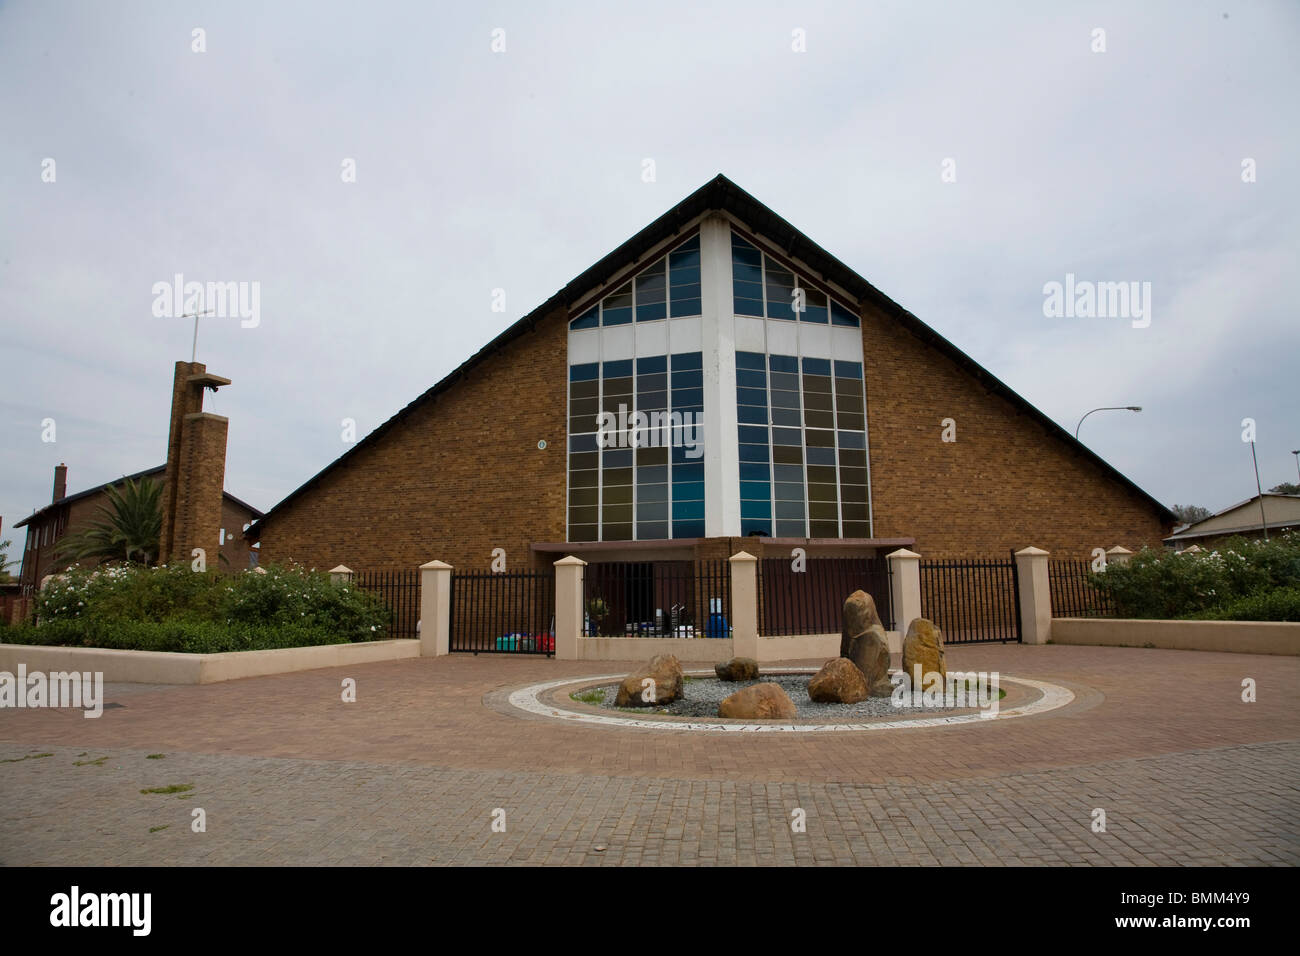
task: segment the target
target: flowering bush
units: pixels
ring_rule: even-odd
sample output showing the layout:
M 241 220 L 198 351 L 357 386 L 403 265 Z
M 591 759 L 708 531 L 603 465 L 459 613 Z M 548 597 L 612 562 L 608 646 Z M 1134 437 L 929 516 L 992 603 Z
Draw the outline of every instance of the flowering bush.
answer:
M 1300 534 L 1291 533 L 1268 541 L 1233 538 L 1222 543 L 1217 550 L 1200 554 L 1183 554 L 1145 549 L 1125 564 L 1113 564 L 1089 577 L 1095 587 L 1109 595 L 1118 617 L 1169 619 L 1199 617 L 1251 620 L 1295 620 L 1292 603 L 1284 596 L 1276 600 L 1269 596 L 1300 587 Z M 1252 616 L 1235 618 L 1233 612 Z
M 6 642 L 191 651 L 236 650 L 375 640 L 387 637 L 390 611 L 377 596 L 346 584 L 334 585 L 326 574 L 295 567 L 265 567 L 265 573 L 243 572 L 235 574 L 195 573 L 186 565 L 150 567 L 119 565 L 87 569 L 75 568 L 51 580 L 35 601 L 38 627 L 6 631 Z

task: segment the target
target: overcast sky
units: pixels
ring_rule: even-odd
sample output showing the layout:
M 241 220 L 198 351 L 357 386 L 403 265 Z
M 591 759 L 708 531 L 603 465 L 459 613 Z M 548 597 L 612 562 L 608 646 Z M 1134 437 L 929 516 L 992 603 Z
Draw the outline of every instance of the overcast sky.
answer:
M 1037 4 L 811 3 L 556 4 L 0 2 L 0 449 L 0 509 L 5 528 L 49 501 L 54 464 L 67 462 L 71 492 L 164 462 L 173 362 L 190 357 L 191 321 L 153 315 L 153 284 L 173 279 L 260 283 L 259 325 L 213 317 L 200 328 L 198 360 L 235 383 L 206 402 L 230 421 L 226 489 L 265 511 L 344 451 L 340 421 L 352 417 L 363 436 L 597 259 L 719 172 L 725 173 L 1068 429 L 1093 406 L 1141 404 L 1143 413 L 1099 412 L 1083 425 L 1082 440 L 1161 501 L 1221 508 L 1255 493 L 1242 419 L 1255 419 L 1263 486 L 1297 480 L 1299 324 L 1296 317 L 1300 3 Z M 1045 318 L 1043 285 L 1078 280 L 1151 283 L 1150 326 L 1119 318 Z M 506 312 L 491 311 L 494 288 L 506 290 Z M 43 420 L 54 419 L 56 442 L 42 442 Z M 867 385 L 923 390 L 924 381 Z M 643 182 L 644 159 L 654 160 L 655 182 Z M 355 182 L 343 182 L 344 161 L 355 160 Z M 1252 159 L 1256 182 L 1243 182 L 1243 161 Z

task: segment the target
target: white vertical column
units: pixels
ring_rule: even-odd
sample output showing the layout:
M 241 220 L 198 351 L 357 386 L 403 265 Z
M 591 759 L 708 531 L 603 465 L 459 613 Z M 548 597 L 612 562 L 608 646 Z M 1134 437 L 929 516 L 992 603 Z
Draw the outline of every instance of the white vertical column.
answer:
M 730 231 L 726 219 L 711 214 L 701 222 L 702 345 L 705 457 L 705 532 L 708 537 L 740 536 L 738 444 L 735 367 L 735 323 L 732 290 Z

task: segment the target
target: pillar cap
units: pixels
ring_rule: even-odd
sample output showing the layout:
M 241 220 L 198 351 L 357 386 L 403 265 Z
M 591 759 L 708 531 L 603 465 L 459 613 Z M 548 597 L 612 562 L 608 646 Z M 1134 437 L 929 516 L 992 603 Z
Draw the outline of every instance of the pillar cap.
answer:
M 755 563 L 758 559 L 753 555 L 743 550 L 728 558 L 729 562 L 736 563 Z
M 342 564 L 341 564 L 327 572 L 331 574 L 350 574 L 354 573 L 351 569 Z
M 453 566 L 436 559 L 420 566 L 420 570 L 451 570 Z
M 1049 556 L 1051 553 L 1045 550 L 1030 546 L 1014 553 L 1017 557 L 1022 556 Z
M 1134 552 L 1122 546 L 1117 545 L 1106 551 L 1106 555 L 1132 555 Z
M 886 559 L 920 559 L 921 555 L 906 548 L 900 548 L 886 555 Z
M 554 562 L 554 566 L 558 567 L 581 566 L 586 566 L 588 563 L 573 555 L 569 555 L 559 560 Z

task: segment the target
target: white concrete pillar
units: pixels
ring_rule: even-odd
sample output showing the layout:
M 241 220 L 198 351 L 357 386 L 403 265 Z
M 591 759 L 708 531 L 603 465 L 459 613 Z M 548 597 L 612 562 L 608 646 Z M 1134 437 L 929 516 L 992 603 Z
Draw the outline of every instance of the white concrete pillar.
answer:
M 1106 551 L 1107 564 L 1123 565 L 1128 563 L 1134 552 L 1122 546 L 1117 545 Z
M 1029 547 L 1015 553 L 1019 586 L 1018 598 L 1021 616 L 1022 642 L 1026 644 L 1047 644 L 1051 636 L 1052 614 L 1048 565 L 1049 552 L 1033 547 Z
M 574 556 L 570 555 L 555 562 L 555 659 L 560 660 L 580 660 L 580 644 L 584 617 L 583 598 L 583 575 L 586 562 Z
M 899 549 L 886 556 L 890 564 L 890 579 L 893 625 L 900 635 L 905 635 L 911 622 L 922 616 L 921 595 L 919 569 L 920 555 L 908 549 Z
M 702 355 L 704 399 L 705 481 L 705 533 L 707 537 L 740 536 L 739 477 L 735 358 L 735 324 L 729 223 L 715 213 L 701 221 Z
M 759 659 L 758 650 L 757 572 L 757 558 L 744 550 L 730 557 L 731 591 L 730 621 L 732 628 L 732 656 Z
M 441 561 L 435 560 L 421 566 L 421 614 L 419 626 L 421 647 L 421 656 L 442 656 L 449 654 L 450 638 L 450 610 L 452 566 Z
M 330 576 L 331 583 L 335 585 L 350 583 L 354 572 L 349 568 L 344 565 L 340 564 L 328 572 Z

